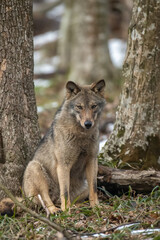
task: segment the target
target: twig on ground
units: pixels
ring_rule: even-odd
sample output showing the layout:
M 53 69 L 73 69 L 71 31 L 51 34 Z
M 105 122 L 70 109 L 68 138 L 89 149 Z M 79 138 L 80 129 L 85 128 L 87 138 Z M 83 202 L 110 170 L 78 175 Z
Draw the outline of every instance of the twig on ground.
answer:
M 75 237 L 62 227 L 59 225 L 58 225 L 46 218 L 41 216 L 35 212 L 28 208 L 18 201 L 6 187 L 0 182 L 0 187 L 10 198 L 15 204 L 26 212 L 27 212 L 35 218 L 36 218 L 45 223 L 49 226 L 53 228 L 57 231 L 62 233 L 66 239 L 74 239 L 72 240 L 76 239 Z

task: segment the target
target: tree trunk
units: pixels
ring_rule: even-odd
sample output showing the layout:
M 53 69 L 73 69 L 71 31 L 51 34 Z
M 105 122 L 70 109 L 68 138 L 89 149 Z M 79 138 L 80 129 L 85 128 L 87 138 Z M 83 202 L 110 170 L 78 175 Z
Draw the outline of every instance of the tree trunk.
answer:
M 20 187 L 24 170 L 26 165 L 31 158 L 34 151 L 39 140 L 40 135 L 39 131 L 35 97 L 33 79 L 33 39 L 32 22 L 33 24 L 32 15 L 32 0 L 21 1 L 17 0 L 11 1 L 1 0 L 0 9 L 0 179 L 4 185 L 15 194 L 20 194 Z M 0 199 L 4 197 L 4 193 L 0 190 Z
M 65 9 L 61 23 L 60 30 L 60 38 L 58 48 L 59 53 L 60 57 L 60 69 L 65 70 L 63 71 L 68 71 L 70 67 L 71 58 L 72 40 L 72 24 L 73 6 L 73 0 L 66 0 L 65 3 Z
M 132 18 L 129 30 L 128 45 L 128 49 L 124 66 L 123 74 L 125 79 L 125 82 L 122 93 L 121 100 L 118 110 L 115 126 L 113 131 L 101 154 L 102 161 L 115 161 L 118 167 L 132 168 L 141 170 L 146 169 L 153 168 L 160 171 L 160 60 L 160 10 L 160 0 L 156 1 L 147 1 L 143 0 L 141 1 L 134 1 L 133 12 Z
M 109 29 L 110 29 L 109 33 L 109 37 L 112 38 L 118 38 L 123 39 L 127 41 L 128 35 L 128 31 L 129 23 L 131 19 L 131 13 L 133 5 L 133 0 L 109 0 L 109 12 L 108 17 Z
M 89 1 L 81 0 L 83 1 L 75 0 L 67 0 L 65 12 L 61 27 L 61 39 L 59 49 L 61 60 L 61 68 L 64 69 L 69 70 L 69 80 L 77 81 L 82 83 L 86 81 L 89 82 L 97 81 L 99 79 L 105 79 L 109 88 L 113 85 L 113 79 L 117 74 L 111 62 L 107 43 L 108 41 L 108 25 L 107 21 L 108 1 L 102 0 L 87 0 Z

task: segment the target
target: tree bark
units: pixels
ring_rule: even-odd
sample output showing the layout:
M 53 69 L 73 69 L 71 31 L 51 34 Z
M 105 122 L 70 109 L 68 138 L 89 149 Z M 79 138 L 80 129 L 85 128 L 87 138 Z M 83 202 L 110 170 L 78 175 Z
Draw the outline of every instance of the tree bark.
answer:
M 160 89 L 160 40 L 160 1 L 147 1 L 143 0 L 141 1 L 134 1 L 132 20 L 130 24 L 128 40 L 128 48 L 124 65 L 123 74 L 125 80 L 120 103 L 118 110 L 114 129 L 100 156 L 103 161 L 108 162 L 115 162 L 119 168 L 130 168 L 142 170 L 152 168 L 160 171 Z
M 108 26 L 107 19 L 108 5 L 108 1 L 102 0 L 87 0 L 89 1 L 81 0 L 83 1 L 75 0 L 66 0 L 66 7 L 64 16 L 62 20 L 61 31 L 61 39 L 59 49 L 61 61 L 60 67 L 69 71 L 69 80 L 80 82 L 80 83 L 97 81 L 99 79 L 105 79 L 109 89 L 113 84 L 113 80 L 117 74 L 114 68 L 110 59 L 108 47 L 107 43 L 108 41 Z
M 4 185 L 14 193 L 18 195 L 20 192 L 20 187 L 24 170 L 26 165 L 31 158 L 34 151 L 39 140 L 40 134 L 38 124 L 33 78 L 33 35 L 32 26 L 33 22 L 32 17 L 32 0 L 21 1 L 17 0 L 11 1 L 1 0 L 0 9 L 0 179 Z M 0 190 L 0 199 L 4 197 L 4 193 Z
M 105 166 L 99 165 L 98 170 L 98 186 L 105 186 L 106 190 L 114 194 L 120 193 L 129 190 L 129 186 L 138 193 L 144 193 L 146 194 L 152 191 L 154 187 L 159 186 L 160 184 L 160 171 L 150 170 L 137 171 L 135 170 L 126 170 L 111 168 Z
M 133 4 L 133 0 L 109 0 L 109 12 L 108 16 L 109 30 L 109 37 L 112 38 L 118 38 L 123 39 L 127 41 L 128 35 L 128 31 L 129 23 L 131 19 L 131 15 Z

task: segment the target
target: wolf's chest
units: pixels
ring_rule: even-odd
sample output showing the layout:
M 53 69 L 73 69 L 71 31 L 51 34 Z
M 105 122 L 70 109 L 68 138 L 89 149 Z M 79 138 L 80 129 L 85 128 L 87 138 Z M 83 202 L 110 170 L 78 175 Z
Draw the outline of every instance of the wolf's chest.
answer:
M 96 134 L 89 134 L 79 133 L 75 133 L 69 132 L 71 133 L 66 134 L 64 140 L 66 140 L 66 142 L 72 144 L 70 143 L 75 143 L 81 145 L 81 146 L 85 146 L 91 143 L 97 142 L 98 140 L 98 138 Z
M 87 157 L 89 157 L 89 155 L 95 155 L 97 153 L 98 141 L 99 143 L 98 137 L 97 137 L 94 135 L 75 134 L 74 134 L 71 134 L 67 139 L 66 146 L 68 149 L 69 150 L 70 148 L 70 152 L 72 152 L 75 156 L 75 157 L 78 161 L 83 159 Z

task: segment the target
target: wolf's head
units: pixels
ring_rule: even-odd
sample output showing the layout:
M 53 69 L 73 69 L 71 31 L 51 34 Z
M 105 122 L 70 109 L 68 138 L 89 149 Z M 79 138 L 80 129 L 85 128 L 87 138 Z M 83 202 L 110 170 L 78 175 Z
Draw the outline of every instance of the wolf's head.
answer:
M 66 97 L 68 104 L 68 109 L 69 111 L 76 120 L 84 129 L 89 129 L 93 127 L 97 121 L 103 108 L 105 104 L 104 94 L 105 80 L 101 80 L 97 82 L 90 85 L 83 86 L 83 87 L 76 84 L 76 83 L 69 81 L 66 85 Z

